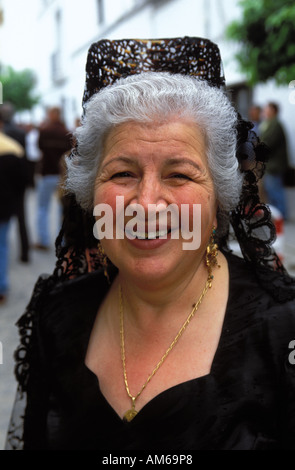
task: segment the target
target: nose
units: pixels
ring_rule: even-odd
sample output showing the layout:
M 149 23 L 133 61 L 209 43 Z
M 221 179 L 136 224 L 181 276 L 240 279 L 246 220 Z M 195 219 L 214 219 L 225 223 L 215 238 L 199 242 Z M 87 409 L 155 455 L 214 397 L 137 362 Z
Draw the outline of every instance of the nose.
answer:
M 153 204 L 157 205 L 162 204 L 168 205 L 167 200 L 164 189 L 162 185 L 157 176 L 153 175 L 145 176 L 140 180 L 137 186 L 136 193 L 132 199 L 131 204 L 138 204 L 142 206 L 146 210 L 148 210 L 149 205 Z

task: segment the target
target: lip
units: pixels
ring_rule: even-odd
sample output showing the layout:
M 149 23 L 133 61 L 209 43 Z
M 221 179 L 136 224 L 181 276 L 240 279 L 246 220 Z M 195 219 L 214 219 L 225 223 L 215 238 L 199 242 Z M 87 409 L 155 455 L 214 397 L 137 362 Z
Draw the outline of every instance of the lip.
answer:
M 127 237 L 124 238 L 129 242 L 127 243 L 129 243 L 136 248 L 143 250 L 152 250 L 160 247 L 164 245 L 170 241 L 171 239 L 171 231 L 169 231 L 164 237 L 145 239 L 147 238 L 137 238 L 131 239 Z
M 149 228 L 147 227 L 140 227 L 140 228 L 136 230 L 136 232 L 137 238 L 141 239 L 145 239 L 149 238 L 150 239 L 163 238 L 167 238 L 167 237 L 172 230 L 170 227 L 165 227 L 161 228 L 157 226 L 155 230 L 149 230 Z M 127 230 L 125 227 L 125 233 L 127 237 L 131 239 L 135 237 L 133 231 Z
M 130 244 L 136 248 L 143 250 L 152 250 L 160 247 L 169 242 L 170 238 L 167 237 L 166 239 L 156 238 L 158 239 L 140 239 L 136 238 L 134 239 L 130 239 L 126 238 L 126 239 Z

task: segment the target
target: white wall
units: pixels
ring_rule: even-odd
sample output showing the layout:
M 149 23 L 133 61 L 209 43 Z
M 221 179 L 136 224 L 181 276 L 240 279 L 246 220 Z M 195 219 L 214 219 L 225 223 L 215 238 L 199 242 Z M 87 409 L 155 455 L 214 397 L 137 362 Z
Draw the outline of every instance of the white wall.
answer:
M 93 42 L 101 38 L 117 39 L 122 38 L 152 38 L 182 36 L 206 36 L 219 43 L 222 51 L 225 71 L 228 83 L 241 79 L 234 70 L 230 58 L 232 45 L 223 44 L 222 37 L 225 24 L 238 14 L 237 0 L 173 0 L 148 4 L 133 16 L 127 15 L 135 4 L 135 0 L 105 0 L 105 24 L 98 25 L 97 0 L 51 0 L 45 9 L 42 0 L 3 0 L 5 11 L 4 35 L 8 39 L 1 58 L 2 62 L 9 63 L 19 69 L 27 67 L 35 69 L 38 76 L 38 92 L 42 98 L 41 106 L 31 114 L 38 120 L 45 112 L 46 106 L 65 103 L 67 125 L 71 126 L 76 116 L 81 110 L 81 99 L 85 74 L 85 65 L 88 47 Z M 56 48 L 56 35 L 55 16 L 58 9 L 62 10 L 62 62 L 63 66 L 62 75 L 64 80 L 58 84 L 52 82 L 50 59 Z M 123 15 L 124 21 L 118 21 Z
M 223 32 L 226 24 L 238 15 L 237 0 L 171 0 L 167 2 L 152 3 L 139 10 L 136 15 L 128 16 L 128 12 L 132 7 L 134 0 L 106 0 L 105 5 L 105 24 L 99 26 L 95 0 L 54 0 L 38 20 L 39 42 L 43 49 L 43 53 L 38 65 L 39 81 L 39 88 L 43 98 L 43 107 L 64 100 L 67 124 L 71 127 L 77 113 L 81 112 L 81 104 L 85 75 L 85 65 L 88 48 L 92 42 L 102 38 L 114 39 L 127 38 L 153 38 L 183 36 L 203 36 L 208 37 L 219 44 L 222 52 L 225 72 L 228 84 L 244 79 L 237 70 L 233 57 L 234 46 L 223 40 Z M 51 83 L 49 64 L 48 58 L 53 52 L 55 45 L 54 39 L 49 31 L 54 29 L 54 15 L 57 8 L 62 8 L 64 21 L 63 52 L 64 73 L 65 77 L 64 83 L 57 87 Z M 117 22 L 122 15 L 125 17 L 124 21 Z
M 67 125 L 71 128 L 77 116 L 81 114 L 82 109 L 81 104 L 84 86 L 87 51 L 91 43 L 102 38 L 116 39 L 125 38 L 154 38 L 184 36 L 205 36 L 217 43 L 220 47 L 227 84 L 231 85 L 243 82 L 245 77 L 239 72 L 234 56 L 237 50 L 236 45 L 224 39 L 224 33 L 227 23 L 240 16 L 239 0 L 176 0 L 152 2 L 137 11 L 136 15 L 128 15 L 136 3 L 136 0 L 105 0 L 105 22 L 102 26 L 98 23 L 97 4 L 96 0 L 50 0 L 46 9 L 42 8 L 42 0 L 2 0 L 5 11 L 5 21 L 2 30 L 2 38 L 6 39 L 1 51 L 1 63 L 9 63 L 18 69 L 28 67 L 35 69 L 38 76 L 38 91 L 42 98 L 42 104 L 30 114 L 37 120 L 42 118 L 46 107 L 55 104 L 64 104 Z M 291 162 L 295 164 L 295 134 L 293 125 L 295 105 L 290 103 L 288 84 L 279 88 L 271 83 L 254 87 L 254 101 L 262 105 L 271 99 L 280 103 L 282 109 L 281 116 L 286 128 L 289 142 Z M 55 14 L 59 8 L 62 12 L 63 29 L 62 34 L 62 81 L 53 84 L 51 77 L 50 58 L 56 47 L 55 24 Z

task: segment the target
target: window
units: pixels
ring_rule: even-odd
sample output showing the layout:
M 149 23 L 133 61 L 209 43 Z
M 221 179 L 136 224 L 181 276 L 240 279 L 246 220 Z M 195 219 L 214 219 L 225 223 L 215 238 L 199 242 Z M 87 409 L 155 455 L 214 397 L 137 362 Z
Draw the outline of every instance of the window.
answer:
M 57 10 L 55 16 L 55 32 L 57 44 L 57 49 L 59 49 L 61 48 L 62 38 L 61 39 L 62 33 L 62 15 L 61 10 Z
M 97 10 L 98 22 L 99 24 L 103 24 L 105 20 L 104 13 L 104 0 L 97 0 Z
M 51 62 L 51 73 L 52 79 L 54 83 L 58 83 L 62 78 L 62 14 L 61 10 L 56 10 L 54 18 L 55 24 L 55 31 L 54 36 L 56 41 L 54 50 L 50 58 Z

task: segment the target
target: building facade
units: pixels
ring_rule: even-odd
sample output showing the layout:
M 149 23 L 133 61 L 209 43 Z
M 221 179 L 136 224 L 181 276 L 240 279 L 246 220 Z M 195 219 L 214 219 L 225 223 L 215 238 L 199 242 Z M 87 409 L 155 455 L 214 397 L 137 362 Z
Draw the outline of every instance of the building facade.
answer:
M 235 0 L 232 1 L 233 7 L 228 15 L 228 0 L 77 0 L 40 0 L 35 24 L 37 41 L 42 48 L 42 53 L 38 61 L 38 91 L 42 98 L 42 107 L 57 103 L 63 108 L 66 121 L 70 127 L 81 112 L 81 102 L 85 76 L 85 63 L 89 46 L 94 42 L 103 38 L 111 39 L 128 38 L 157 38 L 181 36 L 195 36 L 208 37 L 219 44 L 223 56 L 226 72 L 227 82 L 236 85 L 244 81 L 237 71 L 233 55 L 234 46 L 224 41 L 224 31 L 227 23 L 240 13 Z
M 85 77 L 85 64 L 89 46 L 100 39 L 141 38 L 158 38 L 184 36 L 195 36 L 206 37 L 217 43 L 220 47 L 228 90 L 239 112 L 246 118 L 250 104 L 255 103 L 263 106 L 268 100 L 277 101 L 281 106 L 281 117 L 288 135 L 290 162 L 295 165 L 295 148 L 294 115 L 295 105 L 291 98 L 292 91 L 288 85 L 278 87 L 270 82 L 266 85 L 260 85 L 250 89 L 246 84 L 244 76 L 239 72 L 235 58 L 237 46 L 225 39 L 225 31 L 228 24 L 233 20 L 240 17 L 241 13 L 238 0 L 29 0 L 25 3 L 21 0 L 0 0 L 3 4 L 5 25 L 5 8 L 12 8 L 14 3 L 29 6 L 20 14 L 29 15 L 29 24 L 25 25 L 24 35 L 31 37 L 29 50 L 20 52 L 26 56 L 29 67 L 34 69 L 38 79 L 38 94 L 41 98 L 40 105 L 34 109 L 29 118 L 37 122 L 43 119 L 48 106 L 57 105 L 62 107 L 66 123 L 70 129 L 75 125 L 75 120 L 81 116 L 82 110 L 81 106 Z

